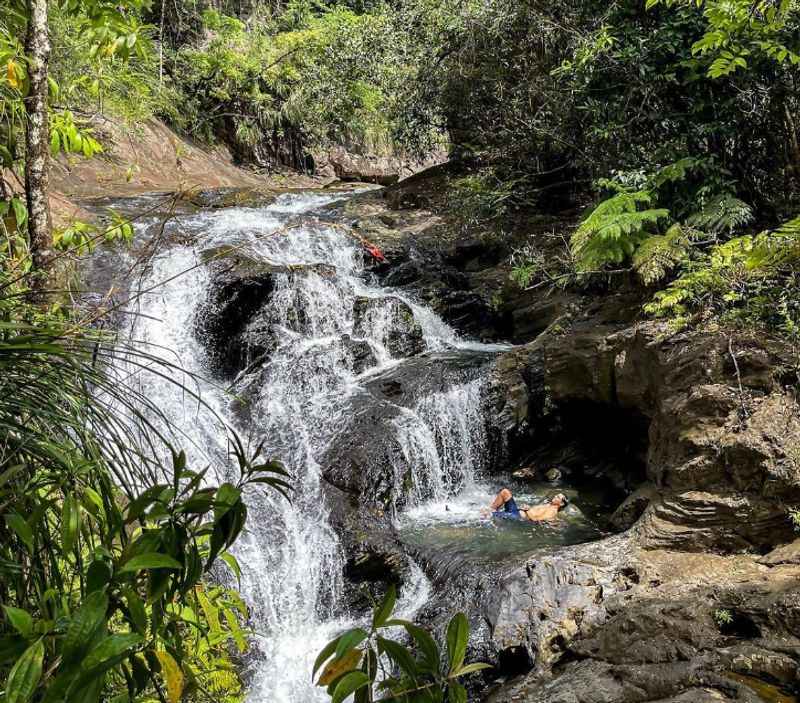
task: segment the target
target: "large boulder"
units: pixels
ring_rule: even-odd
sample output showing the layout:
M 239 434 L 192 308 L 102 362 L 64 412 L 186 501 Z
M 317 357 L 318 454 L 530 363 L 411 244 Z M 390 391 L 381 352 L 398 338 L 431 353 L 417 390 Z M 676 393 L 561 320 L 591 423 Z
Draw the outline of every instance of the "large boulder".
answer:
M 545 671 L 562 655 L 567 644 L 582 626 L 602 622 L 606 614 L 604 599 L 627 584 L 625 572 L 626 555 L 631 549 L 630 539 L 617 537 L 599 542 L 566 548 L 550 555 L 535 555 L 501 579 L 486 606 L 485 616 L 491 628 L 491 640 L 500 660 L 526 661 L 537 670 Z
M 255 258 L 230 247 L 223 247 L 203 253 L 211 273 L 208 291 L 204 303 L 199 307 L 195 321 L 195 332 L 203 344 L 211 366 L 215 372 L 227 377 L 234 376 L 268 355 L 279 343 L 279 332 L 268 315 L 262 313 L 275 289 L 277 276 L 303 276 L 311 273 L 326 277 L 334 276 L 335 271 L 332 266 L 325 264 L 295 265 L 281 265 Z M 300 330 L 304 324 L 303 306 L 298 304 L 294 309 L 296 318 L 292 323 Z
M 410 467 L 400 442 L 398 428 L 407 409 L 414 408 L 423 395 L 445 392 L 457 385 L 473 380 L 488 361 L 487 355 L 479 353 L 458 353 L 452 352 L 408 359 L 375 376 L 362 379 L 358 389 L 349 397 L 347 408 L 342 413 L 344 423 L 335 440 L 320 459 L 324 480 L 348 494 L 355 496 L 365 505 L 387 510 L 403 505 L 411 486 Z
M 328 162 L 336 176 L 339 180 L 347 182 L 361 182 L 387 186 L 396 183 L 399 179 L 403 164 L 399 159 L 385 156 L 355 154 L 347 151 L 343 148 L 337 147 L 328 154 Z

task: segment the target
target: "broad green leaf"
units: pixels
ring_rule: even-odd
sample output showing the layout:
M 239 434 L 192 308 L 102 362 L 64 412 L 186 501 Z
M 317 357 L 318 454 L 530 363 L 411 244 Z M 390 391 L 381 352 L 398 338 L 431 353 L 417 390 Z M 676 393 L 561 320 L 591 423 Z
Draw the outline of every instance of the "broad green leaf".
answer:
M 5 703 L 26 703 L 33 697 L 41 677 L 44 654 L 44 645 L 41 639 L 28 648 L 12 667 L 5 688 Z
M 416 663 L 413 656 L 406 647 L 394 641 L 379 636 L 377 639 L 379 651 L 385 652 L 401 669 L 406 675 L 412 678 L 416 678 L 418 674 Z
M 438 646 L 432 636 L 424 629 L 408 621 L 394 619 L 386 623 L 387 626 L 402 626 L 413 639 L 422 655 L 423 662 L 432 673 L 438 671 L 440 663 L 440 654 Z
M 75 540 L 78 533 L 80 518 L 80 508 L 78 503 L 72 495 L 68 493 L 63 500 L 62 513 L 62 548 L 65 553 L 71 553 L 75 544 Z
M 183 692 L 184 684 L 184 675 L 175 659 L 167 651 L 157 651 L 155 653 L 161 666 L 161 673 L 167 688 L 167 693 L 170 703 L 179 703 Z
M 133 557 L 124 564 L 119 571 L 121 573 L 135 572 L 145 569 L 153 569 L 162 568 L 178 570 L 183 568 L 181 564 L 173 558 L 165 554 L 155 553 L 148 553 Z
M 460 683 L 453 681 L 448 684 L 448 703 L 467 703 L 467 693 L 465 688 Z
M 28 612 L 22 609 L 11 606 L 3 606 L 10 624 L 25 638 L 30 638 L 33 626 L 33 618 Z
M 396 602 L 396 588 L 394 584 L 390 584 L 385 595 L 384 599 L 378 608 L 374 612 L 372 624 L 373 629 L 377 629 L 383 626 L 385 622 L 389 619 L 394 609 Z
M 482 670 L 494 668 L 490 665 L 485 663 L 480 662 L 476 662 L 462 667 L 454 674 L 457 676 L 461 676 L 465 675 Z
M 446 635 L 448 652 L 449 669 L 451 674 L 461 668 L 466 652 L 469 634 L 469 625 L 466 616 L 462 613 L 457 613 L 451 620 L 448 626 Z
M 11 199 L 11 204 L 18 228 L 24 227 L 27 222 L 28 214 L 26 204 L 19 198 L 15 197 Z
M 106 562 L 96 558 L 89 566 L 86 577 L 86 593 L 90 593 L 101 590 L 110 583 L 113 575 L 111 566 Z
M 131 621 L 136 631 L 142 635 L 146 635 L 148 622 L 147 612 L 144 603 L 137 593 L 132 589 L 125 589 L 124 593 Z
M 360 671 L 353 671 L 343 677 L 337 684 L 332 697 L 331 703 L 341 703 L 350 695 L 359 689 L 369 684 L 370 680 L 366 674 Z
M 80 659 L 91 644 L 96 634 L 105 624 L 108 605 L 108 597 L 104 591 L 95 591 L 86 597 L 82 605 L 73 615 L 64 637 L 62 647 L 64 663 Z
M 214 510 L 215 520 L 219 521 L 225 514 L 229 510 L 236 504 L 240 497 L 241 491 L 230 483 L 224 483 L 218 488 L 214 503 Z
M 361 650 L 353 649 L 340 658 L 334 660 L 325 667 L 317 683 L 318 686 L 327 686 L 344 674 L 357 668 L 360 662 L 362 654 Z
M 5 516 L 5 520 L 7 525 L 18 537 L 25 545 L 30 553 L 33 553 L 33 533 L 30 526 L 20 514 L 12 513 Z
M 356 647 L 370 635 L 367 632 L 361 628 L 357 628 L 344 633 L 341 637 L 336 648 L 335 655 L 337 659 L 344 655 L 348 651 Z
M 241 569 L 238 561 L 235 556 L 227 552 L 225 552 L 220 555 L 221 560 L 229 567 L 236 577 L 239 584 L 241 587 Z
M 106 670 L 128 656 L 129 651 L 141 644 L 144 640 L 139 634 L 131 633 L 109 635 L 101 640 L 89 653 L 81 664 L 81 668 L 88 672 L 95 672 Z
M 330 658 L 336 649 L 339 641 L 342 637 L 338 637 L 326 644 L 325 646 L 318 655 L 314 663 L 312 671 L 312 680 L 317 671 L 326 660 Z

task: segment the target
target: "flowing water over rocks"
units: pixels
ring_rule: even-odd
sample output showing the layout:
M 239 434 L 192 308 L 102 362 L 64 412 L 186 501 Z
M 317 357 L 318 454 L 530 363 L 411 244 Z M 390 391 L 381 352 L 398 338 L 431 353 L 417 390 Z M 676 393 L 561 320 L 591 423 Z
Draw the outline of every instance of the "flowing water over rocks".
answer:
M 278 495 L 254 491 L 248 498 L 248 530 L 235 550 L 242 567 L 242 590 L 249 605 L 258 649 L 248 660 L 251 700 L 277 702 L 325 700 L 310 680 L 311 663 L 322 645 L 344 627 L 363 616 L 351 582 L 385 580 L 402 581 L 400 613 L 412 617 L 430 597 L 430 583 L 417 564 L 407 558 L 395 533 L 395 524 L 415 521 L 408 508 L 458 495 L 475 497 L 478 478 L 492 460 L 484 390 L 491 360 L 506 347 L 461 341 L 435 314 L 404 293 L 379 286 L 365 270 L 363 248 L 345 227 L 318 219 L 313 212 L 336 195 L 284 195 L 265 207 L 242 207 L 178 214 L 163 227 L 164 239 L 174 242 L 149 260 L 138 282 L 139 306 L 129 317 L 129 337 L 153 352 L 159 349 L 176 367 L 175 376 L 198 392 L 205 405 L 181 392 L 170 380 L 140 369 L 129 379 L 155 400 L 175 427 L 193 462 L 210 461 L 226 472 L 227 426 L 235 427 L 252 445 L 264 441 L 265 453 L 284 461 L 295 489 L 291 504 Z M 161 229 L 155 220 L 138 225 L 141 237 Z M 377 558 L 377 570 L 368 561 Z

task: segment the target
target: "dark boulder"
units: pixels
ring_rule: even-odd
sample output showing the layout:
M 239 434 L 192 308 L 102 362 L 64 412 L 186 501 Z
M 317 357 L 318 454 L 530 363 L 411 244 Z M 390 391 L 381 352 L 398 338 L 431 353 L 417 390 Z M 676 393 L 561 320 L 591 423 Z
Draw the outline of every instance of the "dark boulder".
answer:
M 354 339 L 349 335 L 343 335 L 340 341 L 349 366 L 356 375 L 360 374 L 369 368 L 376 365 L 378 360 L 374 350 L 367 341 Z
M 277 275 L 300 276 L 313 272 L 318 275 L 331 276 L 335 273 L 333 267 L 326 264 L 298 265 L 278 265 L 251 257 L 231 247 L 222 247 L 202 253 L 212 273 L 206 300 L 199 308 L 195 322 L 195 331 L 204 346 L 213 370 L 227 378 L 247 369 L 273 351 L 279 341 L 276 328 L 269 316 L 261 314 L 275 289 Z M 304 326 L 303 307 L 299 305 L 295 307 L 296 317 L 294 323 L 299 330 Z

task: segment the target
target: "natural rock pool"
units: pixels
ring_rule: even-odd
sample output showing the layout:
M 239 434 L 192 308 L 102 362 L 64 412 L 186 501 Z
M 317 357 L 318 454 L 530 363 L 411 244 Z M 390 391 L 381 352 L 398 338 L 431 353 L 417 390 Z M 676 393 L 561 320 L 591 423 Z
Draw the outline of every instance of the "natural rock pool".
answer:
M 593 541 L 611 533 L 606 517 L 616 508 L 608 491 L 595 484 L 586 484 L 577 489 L 563 484 L 543 483 L 520 483 L 503 474 L 469 485 L 458 494 L 423 503 L 408 510 L 399 519 L 399 533 L 404 543 L 431 553 L 440 552 L 449 559 L 458 557 L 478 565 L 488 565 L 518 560 L 536 550 Z M 550 522 L 532 522 L 482 517 L 480 511 L 489 505 L 498 489 L 504 486 L 511 488 L 518 505 L 543 503 L 556 493 L 564 493 L 571 502 L 560 512 L 557 520 Z

